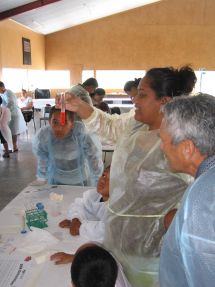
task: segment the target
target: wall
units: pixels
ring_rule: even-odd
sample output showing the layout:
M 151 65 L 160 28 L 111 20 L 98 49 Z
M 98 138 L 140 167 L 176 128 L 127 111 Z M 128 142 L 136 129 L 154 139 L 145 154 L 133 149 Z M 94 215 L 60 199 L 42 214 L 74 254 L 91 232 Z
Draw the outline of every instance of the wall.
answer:
M 166 0 L 149 5 L 116 15 L 108 17 L 52 34 L 46 36 L 46 69 L 69 69 L 74 84 L 81 80 L 81 73 L 82 69 L 147 69 L 154 66 L 168 66 L 166 65 L 180 66 L 184 64 L 191 64 L 195 70 L 203 67 L 209 70 L 215 70 L 215 59 L 214 55 L 215 39 L 215 22 L 214 18 L 215 4 L 215 0 Z
M 42 34 L 35 33 L 28 29 L 18 24 L 11 20 L 6 20 L 4 21 L 0 21 L 0 79 L 1 77 L 1 70 L 3 67 L 12 68 L 19 68 L 40 69 L 45 69 L 45 38 Z M 31 53 L 32 65 L 23 65 L 22 44 L 22 37 L 30 39 L 31 43 Z

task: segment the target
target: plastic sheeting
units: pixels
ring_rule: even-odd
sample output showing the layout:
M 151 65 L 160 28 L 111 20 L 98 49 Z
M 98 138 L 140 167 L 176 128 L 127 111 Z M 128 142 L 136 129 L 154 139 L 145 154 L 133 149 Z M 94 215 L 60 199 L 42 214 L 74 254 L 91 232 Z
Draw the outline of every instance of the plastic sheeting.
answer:
M 102 111 L 96 108 L 94 108 L 94 112 L 92 114 L 88 119 L 82 120 L 85 124 L 87 128 L 89 131 L 97 133 L 104 142 L 108 142 L 111 141 L 112 143 L 116 143 L 119 138 L 120 138 L 122 133 L 130 126 L 130 124 L 134 122 L 134 109 L 132 109 L 127 113 L 123 113 L 120 115 L 116 114 L 112 115 L 105 113 Z
M 105 245 L 116 257 L 121 263 L 128 279 L 133 287 L 139 287 L 158 286 L 158 271 L 160 248 L 162 237 L 164 233 L 163 216 L 179 202 L 187 186 L 188 178 L 184 175 L 174 174 L 170 172 L 163 154 L 160 149 L 160 140 L 158 136 L 158 130 L 148 131 L 148 127 L 136 122 L 130 129 L 123 134 L 117 143 L 113 158 L 111 167 L 110 194 L 105 236 Z
M 47 126 L 39 130 L 34 139 L 33 146 L 33 150 L 38 160 L 37 177 L 48 179 L 48 184 L 63 184 L 85 186 L 95 186 L 103 171 L 102 152 L 100 141 L 97 136 L 87 134 L 82 123 L 80 122 L 75 122 L 75 126 L 64 139 L 57 139 L 54 135 L 50 126 Z

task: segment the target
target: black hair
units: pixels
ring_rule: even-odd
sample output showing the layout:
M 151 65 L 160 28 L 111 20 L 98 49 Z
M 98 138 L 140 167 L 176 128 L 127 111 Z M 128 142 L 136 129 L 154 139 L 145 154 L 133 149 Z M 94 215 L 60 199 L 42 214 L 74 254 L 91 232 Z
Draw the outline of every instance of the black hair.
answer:
M 184 95 L 188 95 L 193 89 L 195 85 L 197 79 L 195 74 L 192 68 L 188 66 L 185 66 L 179 69 L 174 69 L 173 67 L 157 68 L 153 68 L 147 71 L 145 77 L 149 79 L 149 84 L 151 88 L 155 91 L 157 98 L 161 98 L 166 96 L 170 97 L 174 97 Z
M 2 103 L 2 97 L 0 95 L 0 107 Z
M 94 97 L 95 95 L 104 96 L 105 94 L 105 90 L 102 88 L 97 88 L 94 93 Z
M 98 87 L 98 83 L 96 79 L 94 78 L 88 78 L 87 80 L 83 82 L 82 86 L 84 87 L 89 86 L 94 86 L 92 87 L 96 88 Z
M 0 87 L 6 88 L 5 87 L 5 86 L 3 82 L 1 80 L 0 83 Z
M 142 78 L 136 78 L 132 81 L 127 81 L 124 86 L 124 91 L 126 92 L 131 91 L 132 87 L 136 87 L 137 88 L 141 79 Z
M 116 282 L 118 271 L 118 267 L 116 262 L 112 255 L 106 250 L 99 246 L 94 245 L 86 247 L 78 252 L 75 256 L 71 268 L 71 275 L 72 283 L 77 287 L 114 287 Z
M 95 104 L 95 107 L 105 112 L 110 113 L 110 109 L 107 103 L 106 102 L 102 102 L 98 104 Z
M 27 90 L 26 89 L 22 89 L 22 92 L 27 93 Z
M 66 119 L 67 117 L 72 123 L 74 120 L 74 112 L 67 110 L 65 111 L 66 115 Z M 49 116 L 49 120 L 51 120 L 52 116 L 55 112 L 61 112 L 61 110 L 56 108 L 55 106 L 52 106 L 50 110 Z

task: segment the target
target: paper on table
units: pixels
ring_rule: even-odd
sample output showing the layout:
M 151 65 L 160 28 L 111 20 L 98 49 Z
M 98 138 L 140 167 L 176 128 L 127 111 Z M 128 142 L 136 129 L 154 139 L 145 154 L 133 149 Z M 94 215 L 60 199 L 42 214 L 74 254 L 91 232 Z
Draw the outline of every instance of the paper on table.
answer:
M 20 251 L 31 254 L 37 253 L 43 251 L 43 250 L 47 250 L 51 247 L 59 242 L 59 240 L 57 239 L 46 230 L 40 229 L 35 227 L 31 227 L 32 231 L 27 233 L 27 234 L 18 238 L 15 244 L 18 251 Z
M 43 268 L 39 276 L 34 284 L 34 287 L 51 286 L 56 286 L 67 287 L 71 286 L 71 279 L 70 270 L 71 264 L 57 265 L 56 265 L 51 261 L 47 261 L 43 266 Z
M 25 262 L 23 259 L 10 257 L 1 257 L 0 260 L 0 279 L 1 277 L 0 283 L 0 287 L 23 287 L 28 286 L 26 284 L 30 276 L 30 274 L 32 270 L 32 262 Z

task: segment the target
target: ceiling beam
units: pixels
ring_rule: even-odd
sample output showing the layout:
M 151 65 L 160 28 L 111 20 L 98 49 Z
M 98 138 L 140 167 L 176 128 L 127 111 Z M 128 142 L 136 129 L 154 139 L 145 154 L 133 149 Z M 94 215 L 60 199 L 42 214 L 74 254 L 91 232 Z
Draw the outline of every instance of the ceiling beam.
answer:
M 4 20 L 5 19 L 10 18 L 19 14 L 30 11 L 34 9 L 36 9 L 44 6 L 50 4 L 60 1 L 62 0 L 38 0 L 21 6 L 10 9 L 6 11 L 1 12 L 0 15 L 0 20 Z

